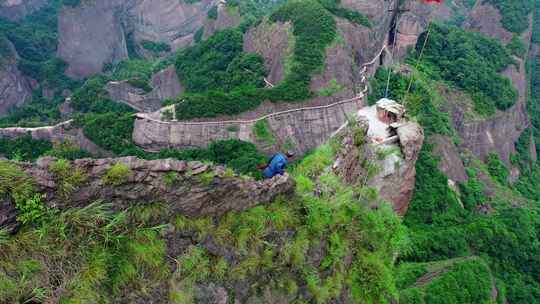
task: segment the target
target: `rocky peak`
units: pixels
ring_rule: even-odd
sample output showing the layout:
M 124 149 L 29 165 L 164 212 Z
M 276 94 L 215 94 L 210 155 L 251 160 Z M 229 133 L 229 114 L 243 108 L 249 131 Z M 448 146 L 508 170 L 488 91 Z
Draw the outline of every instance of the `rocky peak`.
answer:
M 347 127 L 341 136 L 341 148 L 338 153 L 333 169 L 346 182 L 353 185 L 358 183 L 376 188 L 381 197 L 392 204 L 395 211 L 402 216 L 406 213 L 415 185 L 416 170 L 415 166 L 424 138 L 423 130 L 417 123 L 404 121 L 395 127 L 395 135 L 391 136 L 380 142 L 368 132 L 371 123 L 365 116 L 357 115 L 355 124 Z

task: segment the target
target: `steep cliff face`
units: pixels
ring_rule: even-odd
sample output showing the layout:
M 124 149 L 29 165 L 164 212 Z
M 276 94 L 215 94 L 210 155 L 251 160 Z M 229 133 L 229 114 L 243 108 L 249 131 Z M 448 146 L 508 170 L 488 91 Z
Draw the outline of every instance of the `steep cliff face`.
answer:
M 57 159 L 41 158 L 35 164 L 23 163 L 17 164 L 34 182 L 38 192 L 45 194 L 43 201 L 49 206 L 60 209 L 86 206 L 98 200 L 110 202 L 117 211 L 124 210 L 137 204 L 160 202 L 167 204 L 171 214 L 181 214 L 189 217 L 218 216 L 232 210 L 243 211 L 256 205 L 270 202 L 279 195 L 291 192 L 295 186 L 294 182 L 288 175 L 278 176 L 272 179 L 259 182 L 252 179 L 238 176 L 222 167 L 195 162 L 188 162 L 169 159 L 150 161 L 141 160 L 133 157 L 114 159 L 80 159 L 70 163 L 68 174 L 81 174 L 82 178 L 76 186 L 76 190 L 66 193 L 62 185 L 64 180 L 51 168 Z M 13 226 L 16 212 L 12 202 L 2 201 L 0 205 L 0 227 Z M 110 168 L 122 164 L 127 174 L 114 178 Z
M 66 74 L 72 78 L 79 79 L 101 72 L 105 63 L 115 64 L 124 59 L 128 58 L 128 54 L 124 30 L 118 16 L 123 13 L 118 4 L 123 1 L 97 0 L 95 1 L 82 1 L 80 5 L 76 7 L 64 6 L 59 13 L 58 22 L 59 39 L 58 46 L 58 56 L 68 63 Z
M 174 66 L 169 67 L 155 74 L 151 79 L 150 84 L 153 88 L 151 92 L 146 92 L 142 89 L 134 87 L 127 80 L 121 81 L 112 81 L 108 83 L 106 88 L 112 100 L 124 103 L 141 112 L 151 112 L 159 110 L 161 107 L 161 102 L 166 99 L 172 99 L 180 95 L 183 91 Z
M 0 57 L 0 117 L 6 115 L 12 107 L 17 107 L 30 100 L 32 96 L 32 88 L 29 79 L 20 72 L 17 68 L 16 64 L 12 59 L 8 62 L 2 63 Z
M 259 53 L 265 60 L 265 65 L 268 70 L 267 80 L 274 85 L 280 82 L 285 77 L 285 59 L 293 55 L 294 43 L 294 37 L 292 31 L 292 27 L 291 23 L 279 23 L 271 24 L 268 20 L 264 20 L 261 24 L 256 27 L 249 29 L 244 36 L 243 48 L 245 53 Z
M 491 5 L 485 3 L 481 3 L 472 10 L 468 19 L 463 26 L 468 29 L 478 31 L 503 42 L 506 43 L 510 42 L 513 36 L 513 34 L 504 28 L 501 22 L 502 17 L 498 9 Z
M 454 21 L 459 24 L 459 20 L 464 19 L 469 15 L 470 10 L 467 6 L 466 1 L 461 0 L 449 1 L 445 1 L 441 4 L 427 3 L 421 1 L 411 0 L 406 0 L 400 9 L 403 11 L 396 20 L 395 43 L 396 47 L 394 53 L 398 58 L 402 58 L 406 55 L 407 49 L 414 47 L 420 34 L 426 30 L 430 21 Z
M 463 141 L 463 146 L 470 150 L 476 157 L 483 159 L 490 152 L 495 151 L 506 164 L 510 166 L 510 157 L 515 151 L 514 145 L 522 133 L 530 124 L 526 108 L 528 93 L 528 86 L 527 73 L 524 60 L 514 56 L 515 64 L 508 67 L 502 74 L 509 78 L 519 94 L 517 103 L 511 108 L 492 117 L 478 121 L 467 121 L 464 117 L 464 110 L 456 106 L 453 111 L 452 118 L 455 127 Z M 481 5 L 476 7 L 479 13 L 473 12 L 465 26 L 473 30 L 477 30 L 491 37 L 506 42 L 512 40 L 513 34 L 505 30 L 500 21 L 500 14 L 498 10 L 488 5 Z M 530 27 L 519 37 L 528 48 L 530 44 L 532 28 Z
M 416 162 L 423 144 L 424 138 L 423 130 L 418 124 L 411 122 L 404 122 L 395 130 L 396 134 L 393 140 L 383 144 L 377 142 L 372 138 L 368 136 L 369 122 L 364 116 L 357 116 L 356 126 L 350 126 L 337 136 L 342 137 L 341 144 L 333 169 L 344 181 L 352 185 L 367 185 L 376 189 L 381 197 L 392 204 L 394 211 L 401 215 L 406 213 L 415 187 L 416 175 Z
M 44 6 L 47 2 L 47 0 L 5 0 L 0 2 L 0 16 L 14 21 L 21 19 Z
M 181 0 L 139 0 L 137 1 L 126 1 L 125 13 L 126 15 L 125 19 L 127 28 L 133 30 L 133 38 L 135 43 L 139 44 L 144 40 L 165 42 L 171 44 L 173 50 L 187 46 L 192 40 L 193 34 L 204 25 L 208 10 L 218 2 L 214 0 L 193 1 L 193 3 Z
M 203 26 L 206 19 L 208 10 L 215 4 L 217 0 L 205 0 L 192 3 L 175 0 L 130 0 L 126 1 L 116 0 L 97 0 L 88 2 L 84 1 L 77 7 L 64 6 L 59 15 L 59 40 L 58 55 L 69 64 L 67 74 L 72 77 L 78 79 L 101 72 L 104 64 L 110 63 L 114 64 L 128 57 L 128 47 L 133 51 L 143 54 L 146 52 L 142 44 L 146 41 L 166 43 L 171 46 L 172 51 L 187 46 L 192 42 L 194 33 Z M 220 29 L 224 26 L 228 26 L 230 22 L 223 21 L 215 29 Z M 225 13 L 222 18 L 227 18 Z

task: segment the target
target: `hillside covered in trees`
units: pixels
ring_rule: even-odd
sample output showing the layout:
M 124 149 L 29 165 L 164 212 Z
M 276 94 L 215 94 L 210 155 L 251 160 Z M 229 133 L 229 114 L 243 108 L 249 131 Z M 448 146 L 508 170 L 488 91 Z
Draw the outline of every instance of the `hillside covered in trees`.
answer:
M 434 2 L 415 0 L 91 0 L 0 0 L 0 303 L 282 303 L 525 304 L 540 303 L 540 167 L 537 152 L 540 147 L 540 0 L 462 0 Z M 347 113 L 347 125 L 310 152 L 297 154 L 288 166 L 286 176 L 264 181 L 259 168 L 278 149 L 295 151 L 295 142 L 282 139 L 265 119 L 254 123 L 251 139 L 238 126 L 225 126 L 228 136 L 199 147 L 181 147 L 159 142 L 168 149 L 141 148 L 133 139 L 137 113 L 152 107 L 143 114 L 166 124 L 248 120 L 283 111 L 305 107 L 323 107 L 359 97 L 359 108 L 369 107 L 382 98 L 394 99 L 406 109 L 405 120 L 422 126 L 423 145 L 411 151 L 404 135 L 392 149 L 382 150 L 354 113 Z M 398 185 L 410 184 L 412 193 L 403 214 L 397 214 L 391 202 L 385 201 L 381 179 L 399 175 Z M 412 160 L 412 173 L 398 159 Z M 317 130 L 294 130 L 315 137 Z M 81 197 L 101 198 L 86 202 Z

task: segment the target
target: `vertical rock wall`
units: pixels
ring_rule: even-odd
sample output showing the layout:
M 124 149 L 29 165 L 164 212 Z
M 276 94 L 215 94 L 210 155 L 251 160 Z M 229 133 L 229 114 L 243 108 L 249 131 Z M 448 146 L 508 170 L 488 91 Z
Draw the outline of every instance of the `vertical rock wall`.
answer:
M 128 53 L 124 30 L 118 17 L 121 12 L 118 6 L 119 0 L 96 0 L 94 1 L 81 1 L 80 5 L 76 7 L 64 6 L 59 13 L 58 23 L 59 41 L 57 55 L 69 64 L 65 74 L 75 79 L 81 79 L 93 74 L 101 73 L 104 65 L 109 63 L 113 64 L 129 57 Z
M 0 17 L 6 18 L 10 20 L 15 21 L 23 18 L 44 6 L 47 2 L 47 0 L 2 0 L 0 3 Z
M 255 120 L 243 121 L 197 122 L 185 122 L 163 121 L 154 118 L 150 115 L 140 113 L 136 116 L 133 135 L 133 141 L 141 147 L 152 150 L 168 148 L 205 147 L 212 141 L 228 139 L 238 139 L 254 143 L 262 150 L 270 153 L 285 148 L 302 153 L 314 148 L 323 143 L 338 129 L 346 122 L 348 113 L 354 113 L 363 105 L 363 101 L 360 97 L 329 105 L 317 107 L 295 109 L 268 115 Z M 267 126 L 272 134 L 271 138 L 262 139 L 255 136 L 254 127 L 258 122 Z

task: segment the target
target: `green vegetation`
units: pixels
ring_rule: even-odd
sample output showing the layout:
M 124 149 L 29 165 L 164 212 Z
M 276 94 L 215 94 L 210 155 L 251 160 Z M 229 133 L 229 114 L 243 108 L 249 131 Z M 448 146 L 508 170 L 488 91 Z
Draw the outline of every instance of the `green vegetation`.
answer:
M 18 167 L 12 163 L 6 161 L 0 160 L 0 198 L 13 202 L 19 211 L 19 214 L 16 220 L 23 224 L 28 224 L 36 222 L 44 216 L 46 212 L 45 206 L 41 202 L 42 195 L 35 193 L 35 186 L 32 180 Z
M 513 87 L 509 79 L 497 74 L 514 61 L 508 51 L 498 41 L 486 37 L 478 33 L 468 32 L 453 26 L 434 24 L 431 30 L 431 34 L 422 59 L 422 69 L 432 77 L 447 81 L 468 93 L 472 95 L 475 105 L 475 110 L 479 113 L 485 115 L 492 115 L 496 109 L 503 110 L 507 109 L 517 101 L 517 92 Z M 417 47 L 417 55 L 423 45 L 426 35 L 425 33 L 420 37 Z
M 42 221 L 36 222 L 33 227 L 26 226 L 13 236 L 2 237 L 0 243 L 0 299 L 10 302 L 34 300 L 46 301 L 54 296 L 66 303 L 77 303 L 88 300 L 107 301 L 120 298 L 166 300 L 176 303 L 192 303 L 201 298 L 195 289 L 206 284 L 221 286 L 234 293 L 235 287 L 246 279 L 260 284 L 249 286 L 250 295 L 263 295 L 267 286 L 298 302 L 326 303 L 344 296 L 351 297 L 355 302 L 382 303 L 398 295 L 392 273 L 394 254 L 402 249 L 405 243 L 405 231 L 398 218 L 385 203 L 374 209 L 366 208 L 378 199 L 372 196 L 358 200 L 360 188 L 344 186 L 335 175 L 323 169 L 332 164 L 335 148 L 334 144 L 323 146 L 296 166 L 293 173 L 298 182 L 296 195 L 281 198 L 266 206 L 261 205 L 242 212 L 230 212 L 220 217 L 189 219 L 179 214 L 170 219 L 168 206 L 163 204 L 141 204 L 117 214 L 111 212 L 111 205 L 95 203 L 81 209 L 75 208 L 56 213 L 44 213 Z M 205 240 L 211 234 L 214 243 L 228 253 L 224 256 L 208 249 Z M 177 236 L 183 236 L 192 244 L 181 250 Z M 313 194 L 313 187 L 317 184 L 324 190 L 319 197 Z M 308 256 L 314 250 L 320 252 L 320 260 L 315 261 Z M 54 275 L 55 282 L 48 280 Z M 233 261 L 226 256 L 235 256 Z
M 467 168 L 468 181 L 459 184 L 459 189 L 461 193 L 461 200 L 465 208 L 470 211 L 474 211 L 477 207 L 484 203 L 488 202 L 488 197 L 484 194 L 485 187 L 478 179 L 478 170 L 474 168 Z
M 89 157 L 90 154 L 69 142 L 51 144 L 51 142 L 44 140 L 37 140 L 32 138 L 31 135 L 25 135 L 14 139 L 4 138 L 0 138 L 0 155 L 9 159 L 21 161 L 33 161 L 42 156 L 47 155 L 59 158 L 72 160 L 76 159 Z
M 150 51 L 155 54 L 159 54 L 164 52 L 168 52 L 172 51 L 170 45 L 164 42 L 157 42 L 146 40 L 142 40 L 141 42 L 141 46 L 145 49 Z
M 487 168 L 489 173 L 495 180 L 504 185 L 508 183 L 509 181 L 509 171 L 496 153 L 489 153 L 486 160 Z
M 262 60 L 258 56 L 242 53 L 242 39 L 240 30 L 227 30 L 216 34 L 200 44 L 187 49 L 178 56 L 177 69 L 190 94 L 180 97 L 176 109 L 177 119 L 187 119 L 199 117 L 213 117 L 219 114 L 237 114 L 255 108 L 265 99 L 272 101 L 294 101 L 303 100 L 314 95 L 309 89 L 312 74 L 320 71 L 324 64 L 326 47 L 330 45 L 336 36 L 336 25 L 333 17 L 317 0 L 294 0 L 286 3 L 270 16 L 270 21 L 292 21 L 294 28 L 295 44 L 292 67 L 281 83 L 271 89 L 261 89 L 264 85 L 263 78 L 266 74 Z
M 415 281 L 410 281 L 403 285 L 400 294 L 400 303 L 410 304 L 427 303 L 438 303 L 442 304 L 459 303 L 492 303 L 491 298 L 491 285 L 492 287 L 491 274 L 487 264 L 481 258 L 471 258 L 469 259 L 459 259 L 451 262 L 408 264 L 403 264 L 399 266 L 400 275 L 414 279 Z M 429 269 L 434 275 L 434 277 L 424 282 L 414 283 Z
M 327 10 L 333 14 L 338 17 L 344 18 L 354 23 L 368 27 L 371 27 L 371 23 L 367 17 L 356 11 L 344 8 L 340 6 L 341 0 L 318 0 Z
M 116 163 L 116 164 L 109 168 L 107 172 L 102 178 L 102 182 L 105 184 L 110 184 L 114 186 L 117 186 L 122 184 L 126 182 L 131 174 L 132 174 L 131 170 L 126 164 L 120 163 Z
M 37 159 L 40 156 L 44 154 L 48 151 L 52 149 L 52 145 L 49 141 L 43 140 L 37 140 L 33 139 L 31 135 L 26 135 L 14 139 L 6 138 L 0 138 L 0 155 L 1 155 L 9 159 L 24 160 L 28 161 Z
M 253 54 L 243 54 L 242 51 L 243 40 L 241 31 L 235 30 L 226 30 L 217 33 L 198 45 L 188 48 L 181 52 L 176 61 L 176 67 L 183 84 L 189 92 L 202 92 L 213 90 L 222 89 L 227 92 L 236 87 L 249 85 L 259 87 L 264 83 L 261 78 L 267 74 L 263 65 L 263 60 L 260 56 Z
M 260 120 L 256 122 L 253 128 L 253 132 L 255 136 L 256 140 L 263 142 L 269 146 L 270 146 L 274 145 L 276 141 L 269 123 L 268 120 L 264 119 L 265 120 Z
M 527 51 L 527 47 L 519 37 L 520 36 L 514 36 L 509 44 L 506 46 L 510 53 L 521 58 L 522 58 L 526 55 Z
M 208 10 L 207 16 L 209 19 L 216 20 L 218 16 L 218 7 L 215 5 Z
M 502 24 L 508 31 L 513 32 L 519 34 L 526 30 L 529 24 L 529 16 L 536 2 L 533 0 L 488 0 L 485 2 L 492 4 L 498 9 L 502 16 Z
M 388 69 L 383 68 L 379 68 L 370 83 L 372 88 L 372 92 L 368 98 L 368 103 L 372 105 L 381 98 L 385 97 L 388 73 L 391 73 L 388 98 L 395 100 L 401 103 L 406 102 L 407 110 L 409 115 L 416 118 L 423 127 L 427 135 L 436 133 L 447 135 L 451 135 L 452 131 L 450 126 L 448 114 L 439 110 L 439 105 L 445 102 L 438 92 L 436 88 L 438 84 L 436 80 L 431 79 L 428 75 L 418 71 L 414 71 L 411 75 L 406 76 Z M 408 86 L 411 81 L 411 77 L 414 77 L 408 95 L 407 90 Z
M 50 88 L 70 88 L 76 83 L 64 75 L 64 71 L 67 66 L 61 59 L 55 57 L 57 45 L 57 12 L 61 4 L 60 0 L 49 1 L 45 7 L 27 16 L 18 22 L 12 22 L 6 19 L 0 18 L 0 36 L 5 36 L 13 45 L 17 53 L 21 57 L 18 61 L 18 68 L 24 73 L 37 80 L 43 85 Z
M 448 101 L 439 93 L 447 87 L 446 81 L 466 90 L 463 86 L 442 76 L 438 69 L 452 67 L 453 63 L 446 56 L 427 54 L 430 59 L 425 59 L 407 76 L 383 69 L 378 70 L 372 82 L 373 95 L 370 99 L 371 104 L 385 94 L 387 76 L 391 72 L 389 97 L 405 103 L 410 117 L 420 122 L 425 129 L 427 137 L 416 165 L 417 170 L 415 191 L 404 221 L 410 232 L 411 248 L 399 257 L 398 268 L 410 268 L 410 272 L 397 272 L 401 303 L 480 303 L 489 301 L 486 292 L 490 276 L 495 277 L 499 292 L 498 303 L 504 303 L 505 299 L 510 303 L 534 303 L 540 292 L 540 285 L 537 279 L 536 261 L 527 257 L 537 255 L 540 250 L 540 244 L 537 240 L 540 223 L 537 203 L 538 193 L 534 185 L 540 182 L 540 174 L 536 173 L 528 155 L 533 129 L 523 135 L 516 148 L 519 154 L 513 157 L 513 162 L 528 170 L 512 190 L 508 185 L 509 171 L 495 154 L 489 154 L 485 164 L 469 156 L 464 158 L 469 179 L 459 185 L 460 194 L 449 186 L 448 179 L 438 167 L 438 158 L 433 155 L 433 145 L 429 144 L 431 136 L 435 134 L 452 136 L 455 132 L 449 123 L 448 114 L 442 111 Z M 478 256 L 474 265 L 464 267 L 455 273 L 447 266 L 445 271 L 427 283 L 415 282 L 429 271 L 428 266 L 434 263 L 446 263 L 449 259 Z M 446 45 L 448 52 L 459 49 L 450 45 L 444 37 L 434 45 Z M 491 59 L 485 55 L 482 62 L 505 62 L 501 59 Z M 410 92 L 406 95 L 411 75 L 414 77 Z M 469 64 L 461 63 L 454 66 L 463 70 Z M 528 106 L 534 110 L 537 104 L 533 103 Z M 521 194 L 533 200 L 527 202 Z
M 85 182 L 87 178 L 81 170 L 72 168 L 72 167 L 68 161 L 64 159 L 60 159 L 49 165 L 49 170 L 54 176 L 56 180 L 57 190 L 65 199 L 69 198 L 72 193 L 74 192 Z

